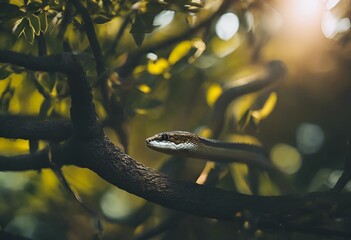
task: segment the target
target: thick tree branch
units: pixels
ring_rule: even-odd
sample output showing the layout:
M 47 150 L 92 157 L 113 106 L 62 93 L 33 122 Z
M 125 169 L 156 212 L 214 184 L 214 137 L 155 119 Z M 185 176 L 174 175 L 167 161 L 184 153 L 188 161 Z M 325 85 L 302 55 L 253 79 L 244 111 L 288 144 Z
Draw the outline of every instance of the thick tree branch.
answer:
M 344 207 L 350 205 L 351 193 L 343 194 L 313 193 L 304 195 L 274 196 L 269 197 L 257 196 L 252 196 L 226 191 L 213 187 L 186 182 L 173 180 L 137 162 L 129 156 L 125 154 L 111 143 L 105 136 L 103 139 L 96 139 L 83 145 L 85 146 L 85 151 L 80 152 L 85 155 L 86 163 L 88 163 L 88 167 L 110 183 L 136 195 L 169 208 L 197 215 L 198 216 L 234 221 L 238 218 L 234 215 L 239 212 L 248 211 L 255 215 L 271 220 L 284 222 L 289 216 L 306 211 L 307 211 L 311 205 L 311 210 L 319 209 L 315 211 L 326 211 L 333 216 L 347 214 Z M 332 206 L 336 207 L 331 210 Z M 326 208 L 328 205 L 330 209 Z
M 68 79 L 68 83 L 71 91 L 71 97 L 72 101 L 71 110 L 71 117 L 74 127 L 75 133 L 85 136 L 100 134 L 102 133 L 101 129 L 97 126 L 97 119 L 90 86 L 86 80 L 85 73 L 81 65 L 73 54 L 67 53 L 38 57 L 27 55 L 5 50 L 0 50 L 0 62 L 13 64 L 27 68 L 28 70 L 53 72 L 54 71 L 66 73 Z
M 61 120 L 45 121 L 41 121 L 37 118 L 32 117 L 4 115 L 0 115 L 0 137 L 15 139 L 40 140 L 47 140 L 57 142 L 62 141 L 67 139 L 73 135 L 73 130 L 72 125 L 70 121 Z

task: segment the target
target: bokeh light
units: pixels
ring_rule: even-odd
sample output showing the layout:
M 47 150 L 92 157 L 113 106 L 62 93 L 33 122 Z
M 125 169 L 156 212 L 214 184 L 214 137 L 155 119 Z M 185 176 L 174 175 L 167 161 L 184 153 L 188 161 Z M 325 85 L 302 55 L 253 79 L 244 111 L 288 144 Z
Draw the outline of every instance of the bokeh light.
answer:
M 108 217 L 115 219 L 119 219 L 124 218 L 131 214 L 145 203 L 145 200 L 130 194 L 122 190 L 113 187 L 106 191 L 100 200 L 100 206 L 104 214 Z
M 173 18 L 174 20 L 175 13 L 174 11 L 166 10 L 165 10 L 161 12 L 154 18 L 153 25 L 154 26 L 161 28 L 164 27 L 172 22 Z
M 21 173 L 9 172 L 1 172 L 0 175 L 0 187 L 10 189 L 15 191 L 19 191 L 23 189 L 26 185 L 30 179 L 29 178 L 27 175 Z
M 328 11 L 323 15 L 322 24 L 322 31 L 325 37 L 329 38 L 333 38 L 336 34 L 345 32 L 349 30 L 351 25 L 350 21 L 351 20 L 347 18 L 339 19 L 330 11 Z
M 291 1 L 293 5 L 293 7 L 292 12 L 293 10 L 295 14 L 298 19 L 306 21 L 307 19 L 307 21 L 316 16 L 320 10 L 321 8 L 321 1 L 319 0 L 306 0 L 308 1 L 302 0 L 294 0 L 296 1 Z
M 297 144 L 299 151 L 303 153 L 308 154 L 314 153 L 318 151 L 322 145 L 324 141 L 324 134 L 322 130 L 318 125 L 308 123 L 304 123 L 300 125 L 299 126 L 296 132 L 296 136 Z
M 31 215 L 20 215 L 16 217 L 11 221 L 10 221 L 6 227 L 6 231 L 16 234 L 18 234 L 24 237 L 28 237 L 29 238 L 33 237 L 35 231 L 38 224 L 38 220 L 35 216 Z
M 233 13 L 224 13 L 219 19 L 217 23 L 215 28 L 217 36 L 221 39 L 224 40 L 228 40 L 232 38 L 237 32 L 239 28 L 239 20 L 238 16 Z
M 283 172 L 287 174 L 293 174 L 297 172 L 301 166 L 302 162 L 302 159 L 300 153 L 293 147 L 289 145 L 281 143 L 279 143 L 274 146 L 271 151 L 270 156 L 273 163 Z

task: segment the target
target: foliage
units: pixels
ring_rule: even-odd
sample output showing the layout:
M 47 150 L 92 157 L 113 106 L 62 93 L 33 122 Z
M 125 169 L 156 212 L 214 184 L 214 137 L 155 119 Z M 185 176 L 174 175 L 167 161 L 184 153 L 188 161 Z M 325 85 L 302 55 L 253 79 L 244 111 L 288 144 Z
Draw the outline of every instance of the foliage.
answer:
M 351 115 L 347 103 L 350 87 L 348 67 L 351 60 L 344 52 L 350 52 L 350 31 L 336 33 L 333 39 L 326 39 L 320 34 L 319 45 L 312 43 L 304 47 L 301 43 L 309 40 L 296 38 L 289 43 L 288 26 L 275 29 L 275 18 L 282 10 L 278 1 L 156 0 L 124 1 L 98 0 L 8 0 L 0 3 L 0 36 L 1 48 L 36 56 L 41 56 L 71 52 L 75 54 L 83 66 L 93 91 L 94 102 L 100 122 L 109 138 L 116 144 L 147 165 L 159 169 L 176 178 L 196 181 L 205 167 L 204 163 L 196 160 L 168 161 L 167 156 L 145 149 L 145 138 L 162 131 L 184 129 L 197 132 L 204 136 L 211 136 L 208 119 L 217 99 L 225 90 L 225 84 L 253 75 L 262 70 L 264 63 L 276 58 L 283 59 L 289 70 L 284 84 L 263 89 L 237 99 L 228 109 L 226 127 L 221 139 L 263 145 L 271 154 L 273 163 L 289 176 L 299 192 L 330 189 L 336 183 L 347 150 L 346 141 L 350 133 L 349 121 Z M 83 202 L 99 214 L 92 213 L 80 206 L 50 169 L 14 173 L 0 172 L 0 226 L 7 231 L 36 239 L 91 239 L 100 228 L 97 215 L 103 215 L 102 221 L 106 238 L 130 239 L 158 226 L 160 222 L 166 225 L 162 239 L 225 239 L 237 237 L 241 239 L 263 237 L 270 239 L 285 236 L 280 231 L 273 232 L 242 226 L 189 216 L 178 215 L 113 187 L 88 170 L 72 166 L 64 166 L 63 173 L 74 193 L 79 195 Z M 69 86 L 65 75 L 61 73 L 28 71 L 24 68 L 9 64 L 0 64 L 0 114 L 34 115 L 40 119 L 69 119 L 71 102 Z M 265 173 L 253 174 L 246 165 L 232 164 L 220 174 L 219 187 L 248 194 L 277 195 L 283 193 Z M 49 141 L 25 140 L 11 140 L 0 137 L 0 155 L 15 155 L 35 152 L 49 146 Z M 216 22 L 225 12 L 234 12 L 239 18 L 240 25 L 237 33 L 228 40 L 222 40 L 216 32 Z M 323 128 L 322 136 L 305 136 L 305 146 L 295 135 L 306 123 Z M 342 0 L 333 10 L 343 18 L 351 19 L 344 7 L 350 1 Z M 155 26 L 156 19 L 166 13 L 175 14 L 169 25 Z M 318 149 L 312 152 L 303 152 L 308 144 Z M 317 146 L 313 144 L 322 138 L 324 142 Z M 306 54 L 296 53 L 295 48 Z

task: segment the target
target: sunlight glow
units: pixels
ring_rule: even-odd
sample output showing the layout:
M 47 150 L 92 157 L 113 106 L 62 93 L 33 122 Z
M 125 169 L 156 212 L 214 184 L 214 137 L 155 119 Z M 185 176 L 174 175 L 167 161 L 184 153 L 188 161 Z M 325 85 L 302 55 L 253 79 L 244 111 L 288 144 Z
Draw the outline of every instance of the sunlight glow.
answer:
M 327 0 L 326 5 L 326 9 L 330 10 L 331 9 L 335 7 L 340 1 L 341 0 Z
M 221 39 L 224 40 L 228 40 L 232 38 L 237 32 L 239 28 L 239 20 L 238 16 L 233 13 L 224 13 L 219 19 L 217 23 L 215 28 L 217 36 Z
M 309 1 L 301 0 L 296 0 L 295 3 L 295 10 L 297 17 L 308 19 L 316 15 L 318 12 L 320 8 L 320 1 L 318 0 L 307 0 Z

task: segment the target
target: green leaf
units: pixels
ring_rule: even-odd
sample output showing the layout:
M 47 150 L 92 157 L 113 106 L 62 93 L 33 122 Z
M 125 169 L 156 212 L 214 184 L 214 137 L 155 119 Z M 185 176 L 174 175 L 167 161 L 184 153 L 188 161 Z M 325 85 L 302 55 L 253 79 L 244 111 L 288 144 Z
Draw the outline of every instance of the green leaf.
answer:
M 44 33 L 47 31 L 48 25 L 47 13 L 44 11 L 39 14 L 40 24 L 40 28 L 41 26 L 40 30 Z
M 19 20 L 18 20 L 13 28 L 13 32 L 15 36 L 17 36 L 18 39 L 22 33 L 23 33 L 24 29 L 27 25 L 28 24 L 28 20 L 27 18 L 23 18 Z
M 140 47 L 145 37 L 144 26 L 142 21 L 140 15 L 137 15 L 132 25 L 130 32 L 132 35 L 136 44 Z
M 0 68 L 0 80 L 3 80 L 8 78 L 12 73 L 12 72 L 4 68 Z
M 97 24 L 103 24 L 108 22 L 112 20 L 111 19 L 103 15 L 99 15 L 93 18 L 93 22 Z
M 28 18 L 27 20 L 28 22 L 26 23 L 28 23 L 26 27 L 25 25 L 24 31 L 24 35 L 27 41 L 31 44 L 33 44 L 34 40 L 34 30 L 29 24 Z
M 40 25 L 40 21 L 39 17 L 35 15 L 32 15 L 28 17 L 30 26 L 31 26 L 34 31 L 35 34 L 38 35 L 40 34 L 41 27 Z

